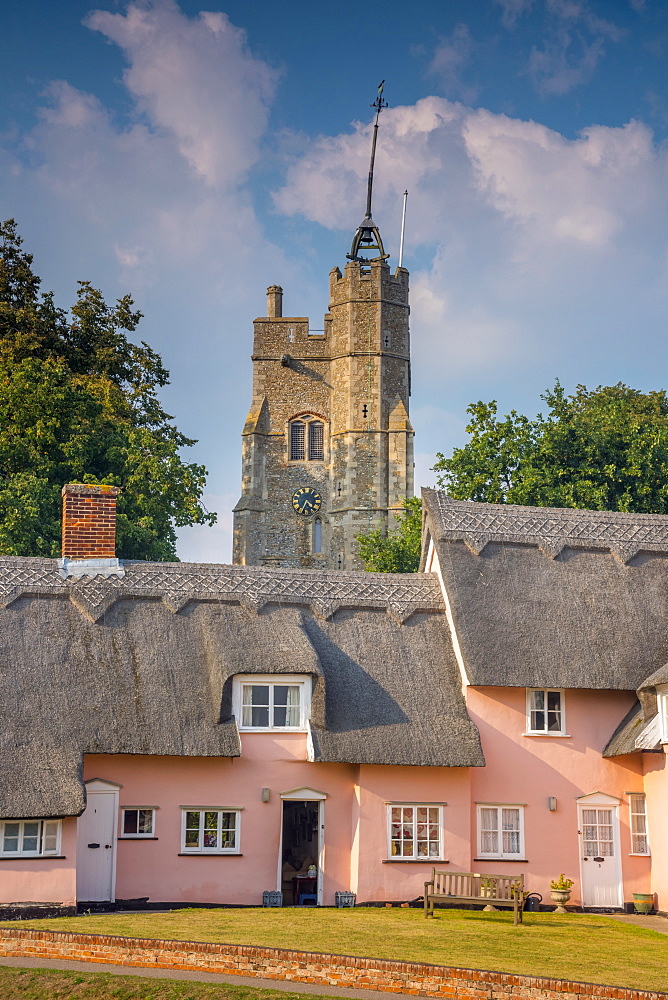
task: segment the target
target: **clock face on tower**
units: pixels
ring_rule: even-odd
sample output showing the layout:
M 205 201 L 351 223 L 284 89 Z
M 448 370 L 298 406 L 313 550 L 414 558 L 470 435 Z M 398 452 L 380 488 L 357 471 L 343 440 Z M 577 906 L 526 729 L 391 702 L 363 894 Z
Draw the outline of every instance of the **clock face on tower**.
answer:
M 307 516 L 316 513 L 320 510 L 322 503 L 322 499 L 321 494 L 311 487 L 302 487 L 294 491 L 292 498 L 292 505 L 293 509 L 297 514 Z

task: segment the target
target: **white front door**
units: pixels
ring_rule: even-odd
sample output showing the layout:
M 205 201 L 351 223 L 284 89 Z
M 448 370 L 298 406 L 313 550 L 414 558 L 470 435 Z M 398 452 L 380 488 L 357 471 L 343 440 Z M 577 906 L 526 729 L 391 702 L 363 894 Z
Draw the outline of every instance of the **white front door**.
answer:
M 118 811 L 118 788 L 108 783 L 96 780 L 87 785 L 87 807 L 78 820 L 77 841 L 77 901 L 113 901 L 115 897 L 116 831 Z
M 600 792 L 582 798 L 578 803 L 579 838 L 582 906 L 587 907 L 622 907 L 622 891 L 619 840 L 619 810 L 618 801 Z

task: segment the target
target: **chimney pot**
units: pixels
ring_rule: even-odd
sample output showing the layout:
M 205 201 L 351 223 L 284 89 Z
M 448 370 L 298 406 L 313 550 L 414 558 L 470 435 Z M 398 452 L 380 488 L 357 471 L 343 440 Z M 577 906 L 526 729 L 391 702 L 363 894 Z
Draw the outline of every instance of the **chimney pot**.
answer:
M 270 319 L 282 317 L 282 302 L 283 290 L 281 286 L 275 285 L 267 287 L 267 314 Z

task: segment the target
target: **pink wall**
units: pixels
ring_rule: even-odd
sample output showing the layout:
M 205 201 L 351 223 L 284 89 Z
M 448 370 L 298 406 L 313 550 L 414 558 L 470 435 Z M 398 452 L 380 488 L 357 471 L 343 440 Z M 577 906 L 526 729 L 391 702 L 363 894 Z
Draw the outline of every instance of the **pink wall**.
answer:
M 388 861 L 387 802 L 417 803 L 447 803 L 443 809 L 444 843 L 444 856 L 452 869 L 467 870 L 470 816 L 469 805 L 470 798 L 469 775 L 466 768 L 365 766 L 360 766 L 357 792 L 359 803 L 359 860 L 356 883 L 351 885 L 359 900 L 410 900 L 423 893 L 424 883 L 430 876 L 434 861 Z
M 656 906 L 663 911 L 668 910 L 668 772 L 665 753 L 655 754 L 642 754 L 645 789 L 647 801 L 649 842 L 652 855 L 651 887 L 645 890 L 653 892 L 657 895 Z
M 242 735 L 242 758 L 195 758 L 92 755 L 86 758 L 85 775 L 120 783 L 120 806 L 159 806 L 156 815 L 156 840 L 118 840 L 116 897 L 121 898 L 147 896 L 157 901 L 261 904 L 263 890 L 276 890 L 282 813 L 281 793 L 306 786 L 328 794 L 324 804 L 325 836 L 325 871 L 322 902 L 332 904 L 336 889 L 349 889 L 351 831 L 350 827 L 355 769 L 352 765 L 313 764 L 306 761 L 306 734 L 276 734 L 251 733 Z M 240 848 L 242 856 L 208 855 L 181 856 L 181 806 L 241 807 Z M 261 796 L 263 787 L 270 788 L 270 801 L 263 804 Z
M 496 861 L 472 861 L 474 870 L 507 873 L 524 872 L 527 888 L 549 898 L 549 881 L 563 871 L 576 881 L 570 902 L 579 904 L 580 855 L 578 842 L 577 798 L 594 792 L 604 792 L 620 799 L 620 844 L 625 901 L 630 901 L 634 892 L 649 892 L 650 858 L 630 856 L 631 849 L 627 792 L 643 792 L 642 764 L 637 755 L 608 759 L 601 758 L 601 752 L 612 733 L 632 704 L 635 696 L 626 692 L 571 690 L 565 692 L 566 728 L 569 737 L 523 736 L 526 728 L 526 693 L 524 688 L 467 688 L 467 705 L 470 716 L 479 728 L 487 767 L 471 770 L 472 797 L 471 804 L 472 828 L 475 834 L 476 802 L 524 804 L 526 863 Z M 548 811 L 547 796 L 557 797 L 557 810 Z M 472 850 L 476 852 L 476 839 L 472 837 Z
M 61 850 L 62 858 L 46 858 L 4 859 L 0 860 L 0 904 L 28 902 L 47 902 L 71 906 L 76 903 L 76 818 L 66 818 L 62 822 Z

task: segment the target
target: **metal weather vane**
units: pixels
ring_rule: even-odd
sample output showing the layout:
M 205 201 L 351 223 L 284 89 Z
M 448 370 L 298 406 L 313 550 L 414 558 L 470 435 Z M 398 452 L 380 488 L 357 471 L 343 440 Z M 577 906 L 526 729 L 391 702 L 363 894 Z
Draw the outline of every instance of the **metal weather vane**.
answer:
M 371 210 L 374 167 L 380 112 L 389 105 L 383 98 L 384 80 L 379 84 L 377 98 L 370 107 L 377 109 L 373 131 L 371 154 L 367 192 L 366 213 L 364 218 L 358 227 L 354 236 L 350 252 L 346 257 L 352 261 L 362 263 L 376 262 L 388 259 L 389 255 L 385 253 L 379 231 L 373 220 Z M 377 251 L 379 256 L 371 257 L 360 257 L 360 251 Z

